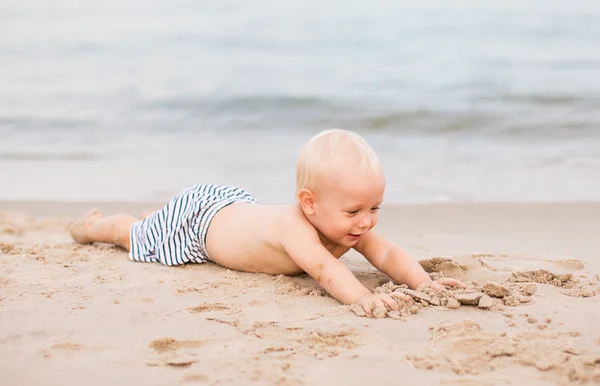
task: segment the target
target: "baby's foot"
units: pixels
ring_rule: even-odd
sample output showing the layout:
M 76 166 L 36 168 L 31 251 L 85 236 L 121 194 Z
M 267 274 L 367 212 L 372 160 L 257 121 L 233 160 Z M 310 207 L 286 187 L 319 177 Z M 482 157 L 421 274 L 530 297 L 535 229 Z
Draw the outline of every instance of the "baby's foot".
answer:
M 91 222 L 95 219 L 101 217 L 101 212 L 97 209 L 92 209 L 87 212 L 80 217 L 71 224 L 68 229 L 74 241 L 78 243 L 84 244 L 88 244 L 93 241 L 88 237 L 88 233 L 87 231 Z

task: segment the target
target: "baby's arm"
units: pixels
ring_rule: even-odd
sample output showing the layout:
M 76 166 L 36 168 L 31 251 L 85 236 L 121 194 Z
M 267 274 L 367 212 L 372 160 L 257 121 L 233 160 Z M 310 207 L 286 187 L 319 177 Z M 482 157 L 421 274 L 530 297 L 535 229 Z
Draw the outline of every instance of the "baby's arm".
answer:
M 355 249 L 364 256 L 378 269 L 387 275 L 398 284 L 406 284 L 412 289 L 421 288 L 425 286 L 432 285 L 432 281 L 429 276 L 417 261 L 409 255 L 398 245 L 390 241 L 386 238 L 375 231 L 371 230 L 361 238 L 355 246 Z M 440 284 L 459 285 L 463 284 L 454 280 L 447 280 Z
M 315 230 L 301 225 L 297 226 L 290 224 L 288 229 L 282 229 L 282 244 L 289 256 L 293 259 L 295 263 L 314 279 L 333 297 L 345 304 L 350 304 L 354 303 L 362 297 L 371 293 L 353 274 L 343 263 L 331 255 L 331 254 L 321 243 L 318 235 Z
M 371 307 L 372 303 L 377 307 L 386 307 L 393 310 L 398 310 L 398 303 L 389 294 L 372 294 L 354 275 L 342 262 L 337 259 L 323 246 L 315 229 L 303 220 L 288 218 L 281 228 L 281 244 L 295 263 L 318 282 L 332 297 L 345 304 L 359 304 L 370 317 L 372 313 Z

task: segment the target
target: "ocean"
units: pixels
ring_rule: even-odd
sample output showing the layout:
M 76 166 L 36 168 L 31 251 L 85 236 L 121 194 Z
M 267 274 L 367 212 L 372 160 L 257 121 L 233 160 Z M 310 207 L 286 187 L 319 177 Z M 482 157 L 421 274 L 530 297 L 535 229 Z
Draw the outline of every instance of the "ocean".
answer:
M 216 183 L 240 186 L 254 193 L 261 203 L 285 203 L 294 200 L 295 156 L 304 142 L 319 131 L 337 126 L 359 132 L 373 146 L 382 160 L 387 178 L 385 203 L 480 202 L 567 202 L 600 201 L 600 3 L 596 1 L 434 1 L 262 0 L 248 1 L 135 0 L 77 1 L 4 0 L 0 6 L 0 200 L 99 201 L 164 201 L 191 183 Z

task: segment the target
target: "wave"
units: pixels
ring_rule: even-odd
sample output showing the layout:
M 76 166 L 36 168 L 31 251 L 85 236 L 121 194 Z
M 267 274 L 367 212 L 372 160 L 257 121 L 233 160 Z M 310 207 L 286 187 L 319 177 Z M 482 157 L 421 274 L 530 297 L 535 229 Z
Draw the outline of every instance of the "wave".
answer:
M 10 128 L 16 130 L 22 130 L 37 129 L 41 130 L 46 129 L 79 129 L 83 127 L 91 127 L 95 122 L 91 120 L 74 119 L 70 117 L 60 117 L 46 118 L 34 116 L 29 117 L 23 116 L 0 116 L 0 130 L 7 128 Z
M 300 109 L 310 109 L 316 111 L 336 110 L 343 108 L 338 103 L 322 98 L 316 97 L 312 97 L 276 95 L 250 95 L 244 96 L 225 98 L 213 98 L 215 99 L 190 97 L 188 98 L 177 98 L 161 100 L 140 105 L 139 108 L 146 110 L 156 110 L 197 111 L 211 111 L 215 113 L 242 113 L 250 111 L 263 111 L 287 109 L 293 111 Z
M 597 98 L 569 95 L 551 94 L 500 94 L 502 95 L 491 96 L 479 98 L 477 99 L 481 100 L 504 103 L 505 102 L 527 105 L 531 105 L 543 107 L 544 106 L 551 106 L 558 105 L 563 106 L 576 105 L 584 103 L 592 103 L 597 105 L 600 104 L 600 100 Z
M 177 131 L 198 131 L 198 121 L 205 127 L 236 130 L 241 127 L 246 130 L 256 129 L 291 130 L 314 129 L 318 127 L 333 127 L 414 134 L 478 134 L 508 136 L 520 135 L 563 138 L 567 136 L 600 136 L 600 116 L 595 115 L 593 99 L 566 95 L 535 95 L 500 95 L 479 99 L 483 103 L 472 108 L 453 109 L 433 108 L 413 108 L 380 103 L 374 100 L 348 100 L 303 96 L 269 95 L 251 95 L 227 98 L 180 98 L 166 99 L 140 105 L 139 109 L 161 113 L 167 115 L 172 114 L 183 117 Z M 506 114 L 497 108 L 508 103 L 521 105 L 514 114 Z M 581 114 L 572 114 L 570 110 L 575 106 L 581 110 Z M 553 114 L 559 108 L 564 108 L 566 113 Z M 548 112 L 549 107 L 553 109 L 552 114 Z
M 590 96 L 573 96 L 565 94 L 500 94 L 481 97 L 471 105 L 456 107 L 438 104 L 431 107 L 413 107 L 375 99 L 285 95 L 281 94 L 250 94 L 215 98 L 192 96 L 159 99 L 142 103 L 133 102 L 123 108 L 123 115 L 106 117 L 96 114 L 94 119 L 82 119 L 58 115 L 53 117 L 27 116 L 0 116 L 0 137 L 17 138 L 25 132 L 50 142 L 57 135 L 64 138 L 66 134 L 77 134 L 77 141 L 103 141 L 104 136 L 121 139 L 131 135 L 178 132 L 201 134 L 209 130 L 230 131 L 246 131 L 255 130 L 298 131 L 332 127 L 410 135 L 459 135 L 468 134 L 514 138 L 528 137 L 546 139 L 572 137 L 600 137 L 600 116 L 596 111 L 600 101 Z M 91 156 L 82 154 L 19 154 L 20 159 L 82 159 Z M 15 159 L 15 153 L 0 154 L 1 159 Z

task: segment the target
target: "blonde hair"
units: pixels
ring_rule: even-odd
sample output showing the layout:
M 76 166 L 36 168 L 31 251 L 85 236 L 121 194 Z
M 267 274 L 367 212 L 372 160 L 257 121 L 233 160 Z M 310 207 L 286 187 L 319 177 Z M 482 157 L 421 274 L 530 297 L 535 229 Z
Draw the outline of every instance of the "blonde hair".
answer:
M 300 151 L 296 167 L 296 193 L 303 189 L 314 189 L 319 176 L 340 166 L 358 167 L 361 171 L 381 173 L 381 165 L 378 156 L 368 143 L 359 135 L 351 131 L 340 129 L 331 129 L 319 133 L 314 136 L 304 145 Z

